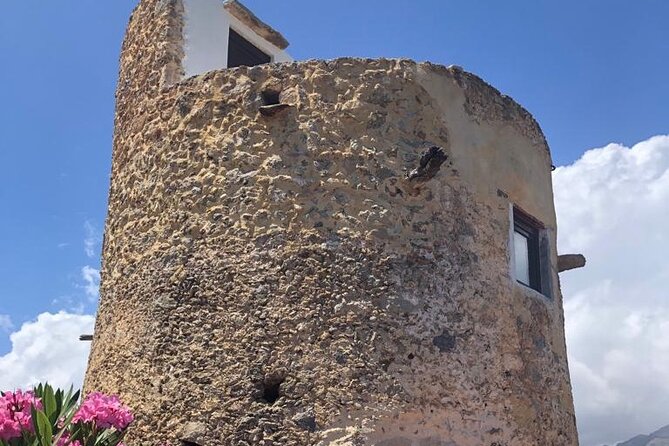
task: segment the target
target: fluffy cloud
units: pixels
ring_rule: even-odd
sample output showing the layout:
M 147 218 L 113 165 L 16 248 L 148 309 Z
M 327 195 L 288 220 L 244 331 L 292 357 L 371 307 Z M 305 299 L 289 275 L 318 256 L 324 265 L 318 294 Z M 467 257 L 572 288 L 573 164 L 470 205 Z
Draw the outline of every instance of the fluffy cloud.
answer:
M 102 237 L 99 230 L 89 221 L 85 221 L 84 224 L 85 237 L 84 240 L 84 251 L 86 255 L 90 258 L 95 258 L 99 248 L 99 246 L 102 241 Z
M 567 338 L 578 422 L 583 446 L 590 446 L 624 440 L 639 433 L 647 433 L 669 423 L 669 291 L 669 255 L 669 136 L 657 136 L 629 148 L 616 144 L 588 151 L 572 165 L 558 168 L 553 175 L 559 230 L 559 252 L 564 253 L 584 253 L 589 260 L 586 268 L 561 274 L 565 305 Z
M 62 295 L 57 297 L 52 300 L 52 305 L 57 308 L 67 312 L 81 315 L 87 312 L 93 311 L 99 297 L 100 275 L 99 270 L 88 265 L 81 268 L 77 281 L 72 283 L 73 288 L 80 291 L 75 293 Z M 2 326 L 0 322 L 0 330 Z
M 90 301 L 95 302 L 99 295 L 100 271 L 90 266 L 83 267 L 81 272 L 84 283 L 84 290 Z
M 56 314 L 43 313 L 34 321 L 26 323 L 16 332 L 11 335 L 12 351 L 6 355 L 0 357 L 0 390 L 19 388 L 27 388 L 39 382 L 48 382 L 59 387 L 81 386 L 90 347 L 89 343 L 78 341 L 79 335 L 93 332 L 94 316 L 78 315 L 61 312 Z
M 3 332 L 7 332 L 9 331 L 13 328 L 13 324 L 10 317 L 8 315 L 0 314 L 0 332 L 5 331 Z

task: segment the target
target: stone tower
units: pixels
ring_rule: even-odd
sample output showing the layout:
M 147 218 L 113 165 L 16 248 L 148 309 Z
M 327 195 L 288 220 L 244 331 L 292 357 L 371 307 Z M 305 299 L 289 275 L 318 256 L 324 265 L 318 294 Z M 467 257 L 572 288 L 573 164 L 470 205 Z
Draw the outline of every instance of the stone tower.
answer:
M 475 76 L 458 68 L 401 60 L 340 59 L 329 61 L 290 62 L 284 39 L 234 0 L 142 0 L 132 16 L 122 51 L 108 216 L 105 235 L 100 305 L 85 389 L 119 393 L 138 415 L 128 444 L 231 445 L 527 446 L 532 445 L 578 445 L 565 346 L 549 150 L 539 126 L 526 110 Z M 235 58 L 254 57 L 277 63 L 229 68 Z

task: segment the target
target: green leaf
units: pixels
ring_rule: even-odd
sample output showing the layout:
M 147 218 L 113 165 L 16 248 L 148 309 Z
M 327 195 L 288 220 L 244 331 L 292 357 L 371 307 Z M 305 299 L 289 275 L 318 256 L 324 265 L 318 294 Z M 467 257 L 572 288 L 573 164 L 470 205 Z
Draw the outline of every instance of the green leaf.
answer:
M 66 419 L 68 424 L 76 412 L 77 407 L 78 409 L 79 392 L 72 394 L 72 388 L 69 392 L 62 397 L 63 400 L 62 405 L 60 412 L 60 418 Z
M 70 388 L 70 389 L 67 393 L 63 398 L 64 402 L 64 408 L 66 411 L 77 405 L 78 402 L 80 397 L 80 391 L 73 393 L 73 388 Z
M 119 444 L 122 440 L 124 436 L 124 432 L 117 431 L 112 429 L 107 429 L 100 433 L 97 437 L 95 442 L 95 446 L 115 446 Z
M 40 446 L 51 446 L 52 444 L 51 439 L 52 441 L 53 433 L 51 423 L 43 411 L 35 411 L 33 407 L 33 420 L 37 420 L 33 422 L 39 443 Z
M 10 446 L 21 446 L 26 445 L 35 446 L 39 446 L 36 439 L 35 440 L 35 435 L 29 432 L 25 429 L 22 429 L 22 435 L 21 439 L 15 439 L 10 442 Z M 31 412 L 35 409 L 31 408 Z M 34 427 L 35 421 L 33 421 L 33 425 Z M 34 420 L 36 419 L 34 418 L 31 419 Z
M 63 404 L 63 394 L 62 390 L 58 389 L 55 393 L 54 396 L 56 404 L 56 410 L 59 414 L 62 412 Z
M 68 440 L 73 441 L 77 440 L 83 443 L 83 441 L 85 437 L 82 431 L 81 427 L 74 427 L 69 433 L 70 435 Z
M 56 400 L 52 386 L 47 385 L 44 389 L 44 393 L 42 399 L 43 409 L 46 416 L 50 423 L 51 427 L 54 427 L 58 421 L 59 413 Z

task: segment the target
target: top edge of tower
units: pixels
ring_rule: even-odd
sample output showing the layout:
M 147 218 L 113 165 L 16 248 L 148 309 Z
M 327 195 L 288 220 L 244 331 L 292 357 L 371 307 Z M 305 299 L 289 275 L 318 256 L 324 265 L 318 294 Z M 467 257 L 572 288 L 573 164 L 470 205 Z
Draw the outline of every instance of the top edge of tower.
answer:
M 225 0 L 223 3 L 223 7 L 257 34 L 278 48 L 284 50 L 290 45 L 287 39 L 278 31 L 257 17 L 253 12 L 240 2 L 237 0 Z
M 317 63 L 341 75 L 346 75 L 346 64 L 360 66 L 376 61 L 394 67 L 393 72 L 424 70 L 456 82 L 465 93 L 471 114 L 483 119 L 524 122 L 523 126 L 532 141 L 550 151 L 543 132 L 531 113 L 511 97 L 504 94 L 478 76 L 455 65 L 446 66 L 429 62 L 418 62 L 407 59 L 370 59 L 347 57 L 329 60 L 295 61 L 285 50 L 289 42 L 276 30 L 264 22 L 238 0 L 142 0 L 131 21 L 126 38 L 119 87 L 119 99 L 135 103 L 148 96 L 154 96 L 162 89 L 176 85 L 193 85 L 201 78 L 223 70 L 230 76 L 238 76 L 247 71 L 279 73 L 285 71 L 299 71 Z M 150 39 L 156 40 L 151 48 L 147 48 L 146 42 Z M 155 57 L 147 58 L 151 52 L 155 53 Z

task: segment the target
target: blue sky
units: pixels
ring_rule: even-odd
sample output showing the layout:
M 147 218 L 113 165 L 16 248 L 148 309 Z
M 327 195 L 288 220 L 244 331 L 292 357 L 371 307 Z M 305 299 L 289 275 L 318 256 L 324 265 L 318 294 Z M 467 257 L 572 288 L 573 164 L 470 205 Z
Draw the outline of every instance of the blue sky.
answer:
M 552 149 L 555 165 L 572 164 L 588 149 L 617 141 L 628 147 L 651 136 L 669 132 L 669 2 L 662 0 L 518 1 L 378 0 L 325 2 L 309 0 L 245 0 L 245 4 L 289 38 L 291 54 L 297 59 L 332 58 L 340 56 L 401 57 L 458 65 L 477 74 L 525 106 L 541 123 Z M 120 45 L 127 20 L 136 1 L 64 0 L 57 2 L 22 0 L 5 4 L 0 20 L 0 49 L 4 69 L 0 70 L 0 286 L 0 315 L 9 315 L 16 329 L 42 312 L 59 310 L 95 312 L 95 301 L 90 298 L 91 270 L 99 268 L 99 248 L 105 215 L 110 164 L 115 82 Z M 0 356 L 10 350 L 8 331 L 0 319 Z

